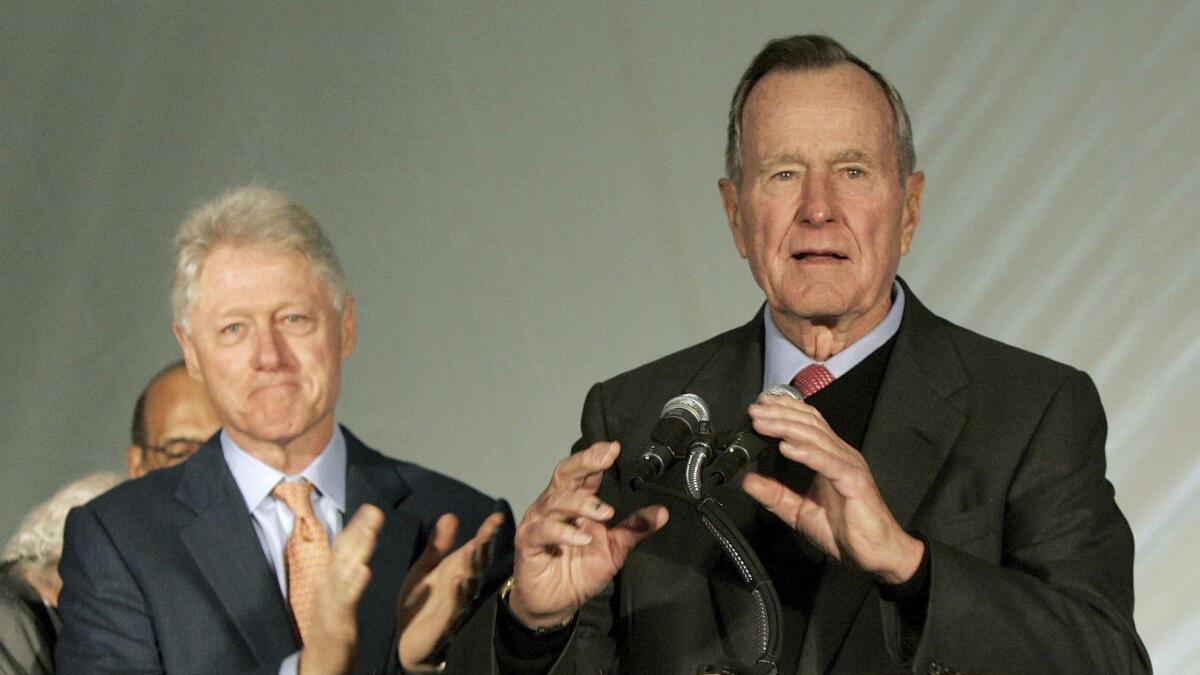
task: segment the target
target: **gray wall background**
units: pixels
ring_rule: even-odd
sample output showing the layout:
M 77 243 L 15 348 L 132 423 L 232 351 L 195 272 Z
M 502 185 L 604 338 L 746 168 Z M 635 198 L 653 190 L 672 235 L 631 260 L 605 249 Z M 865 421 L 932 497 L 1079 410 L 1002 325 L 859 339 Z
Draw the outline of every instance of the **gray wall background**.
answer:
M 190 207 L 230 186 L 253 181 L 282 189 L 309 206 L 332 234 L 360 304 L 360 345 L 348 368 L 338 416 L 365 439 L 391 453 L 460 476 L 524 509 L 577 434 L 577 414 L 589 384 L 749 319 L 762 298 L 730 243 L 718 195 L 726 105 L 740 71 L 766 39 L 796 32 L 828 32 L 890 76 L 909 102 L 927 186 L 922 225 L 902 272 L 927 304 L 955 322 L 1086 369 L 1096 378 L 1110 416 L 1109 473 L 1137 536 L 1137 621 L 1161 672 L 1181 672 L 1199 660 L 1200 537 L 1198 421 L 1200 151 L 1200 3 L 1093 2 L 384 3 L 35 3 L 5 6 L 0 24 L 0 441 L 0 531 L 10 533 L 23 513 L 65 481 L 94 470 L 119 469 L 133 401 L 148 376 L 179 353 L 169 331 L 167 280 L 173 230 Z

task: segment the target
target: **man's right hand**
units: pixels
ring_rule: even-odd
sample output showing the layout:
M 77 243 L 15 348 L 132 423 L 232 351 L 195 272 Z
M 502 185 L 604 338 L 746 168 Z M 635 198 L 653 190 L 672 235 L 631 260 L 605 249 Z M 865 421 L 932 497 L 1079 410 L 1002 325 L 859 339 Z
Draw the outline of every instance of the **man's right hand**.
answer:
M 383 513 L 373 505 L 364 503 L 333 541 L 329 568 L 320 578 L 316 591 L 313 632 L 300 653 L 298 675 L 342 675 L 351 672 L 357 640 L 356 607 L 371 577 L 368 564 L 384 519 Z
M 528 509 L 516 531 L 513 586 L 508 599 L 509 608 L 517 619 L 531 628 L 552 627 L 567 624 L 586 600 L 600 592 L 613 578 L 632 550 L 642 539 L 663 527 L 668 519 L 668 510 L 660 505 L 649 506 L 633 513 L 618 525 L 608 529 L 605 524 L 614 514 L 614 509 L 596 496 L 604 472 L 612 466 L 619 455 L 619 443 L 600 442 L 563 460 L 556 467 L 549 485 Z

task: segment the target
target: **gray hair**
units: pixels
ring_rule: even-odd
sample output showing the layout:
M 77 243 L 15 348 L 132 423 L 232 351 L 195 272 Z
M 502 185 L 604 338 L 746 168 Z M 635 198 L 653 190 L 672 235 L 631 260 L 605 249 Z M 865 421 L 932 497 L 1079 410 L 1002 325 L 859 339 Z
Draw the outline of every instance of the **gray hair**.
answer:
M 66 516 L 71 509 L 85 503 L 125 480 L 120 476 L 109 471 L 89 475 L 65 485 L 46 501 L 36 507 L 25 516 L 16 532 L 6 544 L 3 553 L 4 564 L 35 572 L 55 566 L 61 554 Z
M 729 112 L 725 167 L 727 175 L 736 185 L 741 183 L 742 116 L 746 101 L 753 87 L 769 73 L 776 70 L 802 71 L 828 69 L 842 63 L 851 63 L 865 70 L 884 90 L 892 110 L 894 142 L 898 159 L 900 180 L 904 181 L 915 169 L 916 161 L 910 119 L 899 92 L 879 73 L 832 38 L 821 35 L 798 35 L 771 41 L 757 54 L 744 73 L 734 93 Z
M 340 315 L 348 292 L 343 271 L 331 243 L 313 216 L 300 205 L 281 193 L 264 187 L 247 186 L 229 190 L 221 196 L 194 209 L 182 223 L 175 239 L 174 268 L 171 283 L 171 299 L 174 321 L 190 336 L 190 315 L 196 299 L 196 284 L 208 255 L 220 244 L 261 246 L 280 251 L 295 250 L 304 255 L 329 290 L 334 308 Z

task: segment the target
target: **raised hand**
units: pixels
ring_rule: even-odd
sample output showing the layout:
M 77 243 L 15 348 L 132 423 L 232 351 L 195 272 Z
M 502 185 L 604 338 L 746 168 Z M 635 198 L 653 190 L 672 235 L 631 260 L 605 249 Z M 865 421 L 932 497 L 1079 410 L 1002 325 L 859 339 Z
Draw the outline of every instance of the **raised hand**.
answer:
M 298 670 L 300 675 L 339 675 L 351 672 L 357 639 L 356 607 L 370 579 L 369 560 L 375 546 L 378 532 L 384 520 L 382 512 L 375 506 L 367 504 L 362 506 L 332 543 L 330 565 L 316 589 L 313 631 L 300 654 Z
M 439 518 L 424 551 L 409 571 L 397 600 L 396 619 L 400 663 L 406 671 L 432 670 L 437 668 L 443 648 L 455 631 L 477 593 L 479 581 L 487 564 L 489 548 L 494 535 L 504 521 L 504 514 L 497 512 L 485 519 L 472 539 L 451 553 L 458 527 L 458 518 L 449 512 Z
M 897 584 L 909 579 L 919 567 L 925 544 L 907 533 L 896 520 L 883 500 L 865 458 L 836 435 L 816 409 L 800 401 L 764 394 L 748 408 L 755 430 L 764 435 L 780 439 L 779 448 L 782 455 L 814 470 L 814 480 L 807 494 L 800 495 L 773 479 L 752 472 L 743 479 L 742 486 L 749 495 L 834 559 L 878 577 L 888 584 Z
M 621 567 L 631 551 L 640 541 L 666 524 L 669 511 L 660 505 L 646 507 L 632 514 L 610 529 L 604 524 L 615 514 L 614 509 L 596 496 L 604 472 L 612 466 L 619 454 L 619 443 L 600 442 L 561 461 L 556 467 L 549 484 L 526 512 L 516 532 L 513 587 L 508 598 L 509 607 L 518 620 L 530 627 L 552 627 L 568 623 L 582 604 L 605 587 Z

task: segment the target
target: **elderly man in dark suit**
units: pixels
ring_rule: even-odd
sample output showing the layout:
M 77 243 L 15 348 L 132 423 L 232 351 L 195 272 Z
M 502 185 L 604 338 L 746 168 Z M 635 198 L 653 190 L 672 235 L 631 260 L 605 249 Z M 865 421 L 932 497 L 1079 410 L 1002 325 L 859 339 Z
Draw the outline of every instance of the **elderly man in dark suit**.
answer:
M 685 392 L 700 395 L 726 430 L 742 424 L 779 443 L 750 473 L 718 494 L 734 522 L 757 551 L 781 598 L 782 648 L 778 662 L 744 666 L 744 672 L 878 672 L 1131 673 L 1150 669 L 1132 620 L 1132 536 L 1105 478 L 1105 418 L 1093 382 L 1079 371 L 972 333 L 932 314 L 896 275 L 919 221 L 924 175 L 916 171 L 910 125 L 899 94 L 882 76 L 828 37 L 798 36 L 772 42 L 754 59 L 737 88 L 730 111 L 727 176 L 718 183 L 735 244 L 767 299 L 750 323 L 593 387 L 583 409 L 582 438 L 518 526 L 514 578 L 499 593 L 494 634 L 482 636 L 503 671 L 691 673 L 708 664 L 734 671 L 765 653 L 756 638 L 756 616 L 739 575 L 691 508 L 634 491 L 629 483 L 664 401 Z M 789 381 L 803 393 L 803 401 L 758 392 Z M 661 479 L 681 490 L 681 464 Z
M 332 247 L 312 216 L 282 195 L 262 188 L 241 188 L 195 210 L 182 225 L 177 238 L 172 294 L 176 333 L 190 374 L 203 383 L 224 427 L 188 461 L 134 480 L 70 514 L 63 557 L 62 632 L 56 653 L 60 673 L 376 672 L 438 670 L 444 641 L 476 584 L 493 587 L 507 575 L 511 559 L 511 525 L 505 526 L 492 563 L 483 570 L 484 550 L 501 521 L 511 523 L 509 507 L 455 480 L 375 452 L 334 421 L 342 365 L 356 346 L 355 307 Z M 450 555 L 457 523 L 476 535 Z

